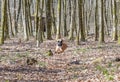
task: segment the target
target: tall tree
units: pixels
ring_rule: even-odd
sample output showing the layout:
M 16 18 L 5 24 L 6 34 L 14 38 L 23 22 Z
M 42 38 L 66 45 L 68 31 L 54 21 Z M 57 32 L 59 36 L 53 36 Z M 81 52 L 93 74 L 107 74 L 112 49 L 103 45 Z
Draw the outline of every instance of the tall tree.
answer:
M 98 41 L 99 33 L 98 20 L 98 0 L 96 0 L 96 4 L 95 11 L 95 41 Z
M 9 26 L 10 36 L 14 36 L 12 25 L 12 21 L 10 7 L 11 9 L 10 4 L 10 0 L 7 0 L 8 8 L 8 14 L 9 24 L 10 28 Z
M 40 0 L 37 0 L 36 3 L 36 10 L 35 23 L 37 24 L 35 24 L 37 31 L 36 29 L 36 34 L 37 46 L 38 48 L 40 41 L 40 37 L 39 39 L 40 34 L 39 36 L 40 32 L 39 21 L 40 20 L 38 15 L 39 13 Z
M 40 0 L 36 0 L 36 4 L 35 15 L 35 22 L 36 34 L 36 40 L 38 36 L 37 37 L 38 30 L 39 25 L 38 27 L 39 20 L 39 17 L 38 16 L 39 10 Z
M 68 35 L 67 28 L 67 0 L 64 0 L 63 2 L 63 6 L 64 12 L 63 10 L 64 14 L 63 18 L 64 22 L 63 35 L 66 36 Z
M 21 11 L 21 0 L 19 0 L 19 5 L 17 11 L 18 11 L 17 14 L 15 21 L 16 21 L 16 26 L 15 24 L 16 32 L 18 27 L 18 22 Z
M 82 25 L 81 26 L 82 22 L 82 0 L 78 0 L 78 5 L 79 13 L 78 11 L 79 19 L 79 25 L 77 30 L 76 43 L 77 45 L 81 44 L 78 42 L 80 42 L 79 37 L 80 29 Z
M 18 28 L 16 27 L 17 25 L 16 21 L 17 23 L 16 18 L 16 0 L 14 0 L 14 22 L 13 26 L 14 24 L 15 36 L 17 34 L 18 30 Z
M 70 30 L 69 39 L 72 40 L 74 39 L 74 31 L 76 27 L 76 22 L 75 18 L 76 14 L 76 7 L 75 3 L 76 5 L 76 0 L 72 1 L 74 0 L 71 0 L 71 4 L 72 2 L 71 7 L 71 17 Z
M 81 41 L 85 41 L 85 27 L 83 27 L 83 0 L 80 0 L 78 1 L 79 5 L 79 23 L 81 36 Z
M 30 6 L 32 5 L 30 3 L 32 2 L 29 0 L 27 0 L 27 13 L 28 11 L 27 16 L 28 20 L 27 18 L 28 22 L 28 26 L 29 34 L 31 36 L 33 36 L 32 27 L 32 26 L 31 13 Z
M 57 27 L 56 24 L 56 18 L 55 14 L 56 16 L 55 11 L 55 0 L 52 0 L 52 33 L 55 34 L 56 34 Z
M 1 8 L 2 12 L 2 16 L 0 17 L 2 17 L 0 30 L 0 44 L 3 44 L 4 42 L 4 28 L 6 28 L 5 21 L 6 17 L 5 19 L 6 15 L 7 10 L 6 12 L 7 6 L 6 7 L 7 3 L 7 0 L 2 0 L 2 8 L 1 6 L 2 10 Z
M 118 31 L 117 26 L 117 20 L 116 16 L 117 18 L 116 13 L 116 0 L 112 0 L 112 5 L 113 9 L 112 7 L 113 19 L 113 40 L 116 40 L 114 41 L 118 40 L 118 32 L 117 29 Z
M 99 42 L 102 43 L 104 42 L 104 24 L 103 11 L 103 0 L 98 0 L 98 8 L 99 20 L 99 29 L 100 27 L 99 34 Z
M 60 31 L 61 25 L 61 0 L 58 0 L 58 8 L 57 12 L 58 10 L 57 15 L 57 32 L 56 39 L 62 38 L 61 37 Z
M 7 2 L 9 1 L 6 1 L 6 5 L 5 10 L 6 8 L 5 17 L 5 21 L 4 34 L 4 39 L 9 38 L 9 30 L 8 25 L 8 21 L 7 8 Z
M 51 11 L 51 6 L 52 0 L 46 0 L 46 20 L 47 26 L 46 24 L 47 28 L 46 30 L 47 36 L 46 38 L 50 40 L 52 39 L 51 31 L 52 27 L 52 23 L 51 20 L 52 22 L 51 18 L 52 20 Z
M 26 6 L 27 3 L 26 0 L 22 0 L 22 5 L 23 3 L 22 8 L 22 18 L 23 22 L 24 34 L 24 40 L 27 40 L 25 41 L 29 40 L 28 33 L 27 21 L 27 17 L 26 14 L 27 14 L 26 10 L 27 12 L 26 8 L 27 4 Z

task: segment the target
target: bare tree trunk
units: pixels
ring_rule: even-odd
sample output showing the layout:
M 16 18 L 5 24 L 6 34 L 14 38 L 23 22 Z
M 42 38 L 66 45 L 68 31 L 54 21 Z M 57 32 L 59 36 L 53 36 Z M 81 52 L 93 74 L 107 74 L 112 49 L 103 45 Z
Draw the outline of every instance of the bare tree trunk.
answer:
M 61 38 L 60 30 L 61 26 L 61 0 L 58 0 L 58 11 L 57 16 L 58 14 L 57 23 L 58 26 L 57 27 L 57 32 L 56 39 L 57 39 Z
M 96 0 L 96 4 L 95 13 L 95 41 L 98 41 L 99 33 L 98 20 L 98 0 Z
M 54 0 L 52 0 L 52 20 L 53 26 L 52 30 L 53 34 L 56 34 L 57 28 L 56 23 L 55 10 L 54 6 L 55 6 Z
M 93 5 L 93 1 L 95 0 L 89 0 L 89 4 L 85 4 L 87 5 L 86 8 L 87 6 L 86 13 L 86 20 L 85 18 L 86 22 L 86 35 L 88 35 L 90 30 L 90 20 L 92 13 L 93 9 L 94 8 L 90 6 Z M 87 2 L 88 2 L 88 1 L 87 0 Z
M 79 9 L 81 10 L 79 14 L 79 23 L 81 35 L 81 41 L 85 41 L 85 27 L 83 27 L 83 2 L 84 1 L 80 0 L 80 4 Z
M 22 11 L 23 9 L 22 14 L 23 25 L 24 31 L 24 40 L 27 40 L 25 41 L 29 40 L 28 35 L 27 24 L 27 20 L 26 16 L 27 18 L 26 13 L 26 0 L 22 0 L 22 5 L 23 3 L 22 8 L 23 6 Z
M 18 30 L 16 26 L 17 26 L 16 19 L 16 0 L 14 0 L 14 22 L 13 26 L 14 24 L 15 36 L 17 34 Z
M 4 34 L 4 39 L 10 38 L 9 35 L 9 30 L 8 25 L 8 21 L 7 8 L 7 2 L 9 1 L 6 0 L 6 5 L 5 9 L 6 7 L 5 17 L 5 21 Z
M 16 27 L 15 27 L 17 30 L 18 26 L 18 22 L 21 11 L 21 0 L 19 0 L 19 4 L 17 16 L 16 21 Z
M 37 47 L 39 47 L 39 44 L 43 42 L 42 33 L 43 31 L 44 33 L 44 23 L 43 25 L 44 21 L 45 18 L 42 17 L 43 13 L 42 10 L 43 12 L 42 8 L 43 9 L 43 4 L 40 4 L 40 0 L 38 0 L 37 3 L 37 8 L 41 7 L 38 5 L 42 5 L 42 7 L 40 14 L 40 18 L 38 20 L 38 25 L 37 38 Z M 39 11 L 36 12 L 38 12 L 40 11 L 37 9 L 35 9 Z M 42 3 L 44 3 L 43 0 L 42 1 Z
M 0 30 L 0 44 L 4 44 L 4 28 L 6 28 L 5 25 L 6 27 L 5 22 L 5 17 L 7 10 L 6 12 L 7 6 L 6 8 L 7 3 L 6 5 L 7 1 L 8 0 L 2 0 L 2 8 L 1 6 L 2 10 L 1 8 L 2 12 L 2 17 Z
M 72 9 L 71 7 L 71 17 L 70 30 L 69 39 L 72 40 L 74 39 L 74 33 L 76 26 L 76 22 L 75 18 L 76 14 L 76 7 L 75 3 L 76 5 L 76 0 L 75 1 L 71 1 L 72 4 L 71 5 Z
M 71 0 L 68 0 L 69 6 L 68 4 L 69 8 L 69 18 L 70 16 L 69 25 L 71 22 L 71 7 L 72 3 L 71 5 Z
M 77 45 L 81 44 L 78 42 L 80 42 L 79 37 L 80 29 L 82 26 L 82 0 L 78 0 L 78 5 L 79 13 L 78 11 L 79 15 L 79 25 L 77 31 L 78 29 L 77 33 L 76 42 Z
M 46 25 L 47 23 L 46 27 L 47 25 L 46 34 L 47 32 L 46 36 L 47 34 L 46 38 L 49 40 L 53 39 L 52 38 L 51 33 L 52 28 L 52 24 L 51 20 L 52 22 L 51 18 L 52 20 L 51 11 L 51 4 L 52 0 L 46 0 Z
M 63 36 L 67 36 L 68 35 L 67 28 L 67 3 L 66 5 L 67 1 L 65 0 L 63 1 L 63 5 L 64 11 L 63 10 L 64 14 L 63 18 L 64 16 L 63 20 L 64 18 L 64 25 L 63 32 Z
M 113 40 L 116 40 L 114 41 L 118 40 L 118 34 L 116 33 L 118 33 L 117 29 L 118 31 L 117 26 L 117 20 L 116 16 L 117 18 L 116 13 L 116 1 L 114 0 L 112 0 L 112 5 L 113 9 L 112 7 L 113 13 Z
M 9 31 L 10 35 L 10 36 L 14 36 L 12 25 L 11 13 L 10 9 L 10 5 L 9 1 L 11 0 L 7 0 L 8 2 L 7 1 L 8 7 L 8 15 L 10 28 L 9 29 L 10 33 Z
M 99 18 L 99 29 L 100 27 L 99 36 L 99 41 L 100 43 L 104 43 L 104 24 L 103 11 L 103 0 L 99 0 L 98 3 L 99 7 L 98 5 Z

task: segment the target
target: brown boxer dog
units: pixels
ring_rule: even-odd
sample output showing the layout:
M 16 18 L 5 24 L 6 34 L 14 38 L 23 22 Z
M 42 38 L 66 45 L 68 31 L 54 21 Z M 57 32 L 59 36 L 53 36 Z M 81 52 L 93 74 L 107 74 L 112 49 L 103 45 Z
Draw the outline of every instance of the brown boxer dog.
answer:
M 64 44 L 62 39 L 58 39 L 57 41 L 56 50 L 55 48 L 55 53 L 61 54 L 60 53 L 64 52 L 64 51 L 67 47 L 67 46 L 65 43 Z

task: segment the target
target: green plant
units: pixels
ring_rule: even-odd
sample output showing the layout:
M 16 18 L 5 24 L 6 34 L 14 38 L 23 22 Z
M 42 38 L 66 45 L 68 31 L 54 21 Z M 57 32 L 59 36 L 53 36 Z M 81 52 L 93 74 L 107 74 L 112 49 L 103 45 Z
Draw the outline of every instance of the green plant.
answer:
M 5 80 L 5 82 L 9 82 L 9 80 Z
M 105 77 L 106 78 L 109 80 L 113 80 L 114 78 L 112 74 L 111 75 L 111 71 L 104 67 L 99 65 L 97 65 L 96 68 L 98 70 L 102 73 Z
M 41 67 L 45 67 L 47 64 L 44 62 L 38 61 L 38 65 Z

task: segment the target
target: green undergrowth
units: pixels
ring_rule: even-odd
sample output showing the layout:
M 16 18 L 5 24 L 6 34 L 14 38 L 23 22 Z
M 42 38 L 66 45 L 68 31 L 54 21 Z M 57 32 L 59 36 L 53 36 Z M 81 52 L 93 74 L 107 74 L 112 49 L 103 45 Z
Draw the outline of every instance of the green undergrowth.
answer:
M 47 63 L 40 61 L 38 61 L 39 68 L 40 67 L 46 67 L 47 65 Z
M 96 68 L 95 66 L 96 70 L 100 71 L 100 73 L 102 73 L 107 80 L 110 80 L 108 81 L 114 80 L 114 78 L 113 74 L 115 70 L 113 69 L 111 69 L 101 65 L 96 65 Z M 111 67 L 111 64 L 109 62 L 109 67 Z

